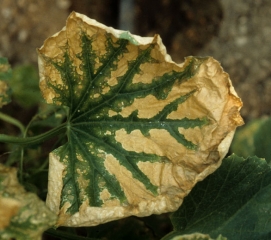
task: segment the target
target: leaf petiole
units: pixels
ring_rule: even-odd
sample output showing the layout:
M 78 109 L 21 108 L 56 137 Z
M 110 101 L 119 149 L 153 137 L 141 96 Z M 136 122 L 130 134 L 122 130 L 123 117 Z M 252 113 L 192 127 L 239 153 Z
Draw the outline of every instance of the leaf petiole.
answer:
M 19 137 L 9 136 L 4 134 L 0 134 L 0 142 L 7 143 L 15 144 L 26 147 L 27 146 L 29 146 L 39 144 L 53 137 L 65 132 L 66 131 L 67 123 L 64 123 L 42 134 L 32 137 Z
M 22 134 L 24 133 L 25 129 L 24 125 L 21 122 L 14 118 L 8 115 L 1 112 L 0 113 L 0 119 L 5 121 L 9 123 L 14 125 L 19 128 Z

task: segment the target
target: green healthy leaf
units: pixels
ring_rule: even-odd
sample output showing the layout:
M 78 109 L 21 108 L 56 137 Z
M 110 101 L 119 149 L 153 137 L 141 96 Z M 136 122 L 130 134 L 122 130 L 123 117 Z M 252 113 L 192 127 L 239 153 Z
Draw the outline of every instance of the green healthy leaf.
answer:
M 254 157 L 246 159 L 233 155 L 223 160 L 220 168 L 194 187 L 191 192 L 184 200 L 183 204 L 176 212 L 172 214 L 171 218 L 175 231 L 181 234 L 187 234 L 197 232 L 208 234 L 214 238 L 221 234 L 229 239 L 257 239 L 266 240 L 271 238 L 271 201 L 271 170 L 265 160 Z
M 0 57 L 0 108 L 10 102 L 10 95 L 11 91 L 7 83 L 11 78 L 12 76 L 12 72 L 9 64 L 8 63 L 7 59 L 5 58 Z
M 132 215 L 143 216 L 176 210 L 194 185 L 216 169 L 227 152 L 236 127 L 243 123 L 239 113 L 242 104 L 235 92 L 227 75 L 222 69 L 219 63 L 212 58 L 187 58 L 183 64 L 173 63 L 167 54 L 159 36 L 155 34 L 154 38 L 144 38 L 105 26 L 80 14 L 72 13 L 68 19 L 64 29 L 45 41 L 44 45 L 39 49 L 40 87 L 46 102 L 69 107 L 69 113 L 67 117 L 67 143 L 50 154 L 49 179 L 47 202 L 51 209 L 60 215 L 57 225 L 72 226 L 91 226 Z
M 26 240 L 32 240 L 41 239 L 42 232 L 55 224 L 57 216 L 46 207 L 44 202 L 38 199 L 36 195 L 32 193 L 27 193 L 21 185 L 19 184 L 16 176 L 17 172 L 15 168 L 10 168 L 0 164 L 0 239 L 3 240 L 7 239 Z
M 245 157 L 251 156 L 255 155 L 259 157 L 265 158 L 270 165 L 271 159 L 271 118 L 263 118 L 254 120 L 247 124 L 245 126 L 238 130 L 233 140 L 231 147 L 231 151 L 240 156 Z

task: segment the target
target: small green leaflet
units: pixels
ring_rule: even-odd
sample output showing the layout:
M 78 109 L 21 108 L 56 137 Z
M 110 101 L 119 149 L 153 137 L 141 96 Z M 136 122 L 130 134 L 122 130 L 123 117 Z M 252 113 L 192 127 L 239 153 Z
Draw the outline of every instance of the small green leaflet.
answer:
M 138 45 L 138 43 L 134 37 L 130 35 L 132 34 L 131 33 L 127 31 L 124 32 L 120 34 L 120 38 L 129 40 L 130 42 L 136 45 Z
M 91 226 L 132 215 L 143 216 L 176 210 L 184 198 L 194 185 L 216 169 L 227 151 L 236 127 L 243 123 L 239 113 L 242 103 L 236 94 L 227 75 L 222 69 L 217 61 L 211 58 L 187 58 L 184 63 L 179 65 L 171 61 L 158 35 L 153 38 L 131 37 L 136 39 L 137 43 L 123 37 L 128 33 L 107 27 L 83 15 L 72 12 L 64 29 L 47 40 L 39 50 L 40 87 L 45 100 L 49 103 L 70 107 L 67 119 L 67 143 L 50 153 L 49 181 L 47 203 L 51 209 L 59 214 L 58 225 L 73 226 Z

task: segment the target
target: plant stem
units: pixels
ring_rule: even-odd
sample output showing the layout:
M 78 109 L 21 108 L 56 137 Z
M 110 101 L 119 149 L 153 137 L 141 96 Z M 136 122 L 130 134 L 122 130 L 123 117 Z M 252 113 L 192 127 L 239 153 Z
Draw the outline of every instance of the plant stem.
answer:
M 19 174 L 19 177 L 20 183 L 23 183 L 23 167 L 24 153 L 24 147 L 21 147 L 21 151 L 19 152 L 21 152 L 20 157 Z
M 38 144 L 43 142 L 66 131 L 66 129 L 67 123 L 63 123 L 57 127 L 50 130 L 49 131 L 39 135 L 32 137 L 19 137 L 9 136 L 4 134 L 0 134 L 0 142 L 7 143 L 16 144 L 22 146 L 29 146 Z
M 23 132 L 24 134 L 25 129 L 24 125 L 19 121 L 16 119 L 8 115 L 1 112 L 0 113 L 0 119 L 4 120 L 5 121 L 18 127 L 23 135 Z

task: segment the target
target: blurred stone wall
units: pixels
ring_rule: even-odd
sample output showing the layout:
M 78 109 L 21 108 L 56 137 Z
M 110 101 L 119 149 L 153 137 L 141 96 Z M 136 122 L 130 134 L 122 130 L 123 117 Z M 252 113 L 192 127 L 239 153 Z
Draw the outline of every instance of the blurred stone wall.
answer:
M 10 63 L 14 64 L 21 63 L 35 63 L 36 65 L 37 59 L 36 48 L 41 47 L 45 39 L 55 33 L 61 30 L 65 24 L 65 21 L 68 15 L 68 9 L 70 6 L 70 0 L 0 0 L 0 17 L 1 21 L 0 28 L 0 56 L 8 58 Z
M 218 36 L 211 41 L 197 54 L 212 56 L 220 61 L 225 70 L 229 73 L 237 92 L 245 103 L 241 113 L 247 120 L 266 115 L 270 116 L 271 110 L 271 1 L 267 0 L 221 0 L 224 16 Z

